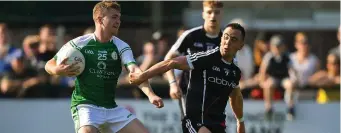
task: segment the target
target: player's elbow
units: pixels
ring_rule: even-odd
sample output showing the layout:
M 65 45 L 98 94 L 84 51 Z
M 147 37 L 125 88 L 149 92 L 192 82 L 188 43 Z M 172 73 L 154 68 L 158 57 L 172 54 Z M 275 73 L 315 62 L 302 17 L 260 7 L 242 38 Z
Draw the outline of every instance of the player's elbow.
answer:
M 44 67 L 46 72 L 52 75 L 56 75 L 55 74 L 52 68 L 53 68 L 53 66 L 54 62 L 53 64 L 54 59 L 52 59 L 48 61 L 45 65 L 45 67 Z
M 175 61 L 171 59 L 166 60 L 164 61 L 166 65 L 165 65 L 167 69 L 172 69 L 175 65 Z
M 165 57 L 164 60 L 166 60 L 164 61 L 169 60 L 173 58 L 177 56 L 172 52 L 168 52 Z
M 170 59 L 166 60 L 165 59 L 166 64 L 166 68 L 169 69 L 174 69 L 177 65 L 178 64 L 176 60 Z

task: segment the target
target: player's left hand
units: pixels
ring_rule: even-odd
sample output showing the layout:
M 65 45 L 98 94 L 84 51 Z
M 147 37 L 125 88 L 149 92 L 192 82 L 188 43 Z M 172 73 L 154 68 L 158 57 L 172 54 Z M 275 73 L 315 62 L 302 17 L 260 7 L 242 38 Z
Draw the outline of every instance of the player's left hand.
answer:
M 154 95 L 152 96 L 147 97 L 149 98 L 150 103 L 154 104 L 157 108 L 161 108 L 165 105 L 164 104 L 162 100 L 159 96 Z
M 141 73 L 129 73 L 129 82 L 130 84 L 139 85 L 144 82 L 140 77 L 141 75 Z

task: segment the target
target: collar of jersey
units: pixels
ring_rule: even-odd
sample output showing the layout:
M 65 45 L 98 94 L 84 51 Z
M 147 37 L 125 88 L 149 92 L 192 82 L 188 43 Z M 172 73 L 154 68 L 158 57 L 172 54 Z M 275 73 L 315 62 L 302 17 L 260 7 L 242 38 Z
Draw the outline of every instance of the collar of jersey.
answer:
M 217 35 L 209 35 L 207 32 L 206 35 L 207 37 L 212 39 L 213 38 L 217 38 L 219 36 L 219 32 Z
M 110 39 L 110 41 L 105 43 L 98 42 L 96 38 L 95 33 L 92 33 L 92 36 L 95 42 L 98 43 L 105 44 L 109 43 L 113 43 L 113 39 Z
M 219 35 L 222 33 L 221 29 L 217 35 L 209 35 L 205 29 L 203 25 L 202 24 L 202 28 L 205 33 L 205 35 L 209 38 L 213 39 L 219 37 Z
M 231 65 L 231 62 L 228 62 L 222 58 L 220 59 L 226 64 Z

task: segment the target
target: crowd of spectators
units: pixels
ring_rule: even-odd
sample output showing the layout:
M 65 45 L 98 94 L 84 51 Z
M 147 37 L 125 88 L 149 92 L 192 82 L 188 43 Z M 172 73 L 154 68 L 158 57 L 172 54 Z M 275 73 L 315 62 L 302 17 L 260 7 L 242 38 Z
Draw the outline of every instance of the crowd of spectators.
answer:
M 300 90 L 313 90 L 317 92 L 312 99 L 314 99 L 319 103 L 325 103 L 329 101 L 339 101 L 340 97 L 340 45 L 336 46 L 327 53 L 327 59 L 319 59 L 315 54 L 310 51 L 310 40 L 307 34 L 303 32 L 297 32 L 294 37 L 294 42 L 287 42 L 285 38 L 279 34 L 268 34 L 266 31 L 258 32 L 253 44 L 247 44 L 242 50 L 237 53 L 236 57 L 243 74 L 240 84 L 242 90 L 245 98 L 260 99 L 264 99 L 266 108 L 271 108 L 271 101 L 278 99 L 283 99 L 287 102 L 289 106 L 293 106 L 296 97 L 300 94 Z M 49 76 L 44 69 L 45 63 L 55 55 L 58 50 L 57 43 L 56 28 L 50 25 L 44 25 L 39 29 L 39 33 L 32 35 L 27 35 L 23 40 L 21 46 L 11 44 L 10 28 L 4 23 L 0 23 L 0 98 L 62 98 L 69 97 L 72 93 L 74 85 L 74 77 Z M 151 38 L 147 38 L 145 42 L 141 42 L 142 50 L 142 54 L 136 57 L 137 64 L 144 70 L 163 59 L 168 50 L 174 42 L 165 34 L 159 31 L 152 34 Z M 140 91 L 133 86 L 129 85 L 126 79 L 127 72 L 124 70 L 121 75 L 118 87 L 124 89 L 118 89 L 117 97 L 133 98 L 139 98 L 143 97 Z M 152 80 L 152 85 L 160 88 L 167 93 L 168 85 L 162 74 Z M 95 28 L 91 27 L 84 30 L 84 34 L 93 33 Z M 182 27 L 174 35 L 179 36 L 187 29 Z M 287 49 L 287 45 L 294 45 L 296 51 L 292 52 Z M 340 44 L 340 27 L 336 36 Z M 65 37 L 62 43 L 66 42 L 71 38 Z M 176 75 L 180 75 L 181 71 L 176 70 Z M 325 60 L 326 64 L 321 64 L 321 60 Z M 325 70 L 320 68 L 326 68 Z

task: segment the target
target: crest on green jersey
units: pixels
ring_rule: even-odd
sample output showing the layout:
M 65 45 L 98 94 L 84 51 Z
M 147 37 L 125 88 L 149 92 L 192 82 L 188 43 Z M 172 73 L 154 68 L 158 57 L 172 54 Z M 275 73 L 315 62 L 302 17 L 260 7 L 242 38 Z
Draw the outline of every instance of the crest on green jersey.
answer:
M 111 55 L 111 58 L 112 56 L 113 60 L 117 60 L 118 59 L 117 55 L 118 56 L 116 52 L 114 50 Z

